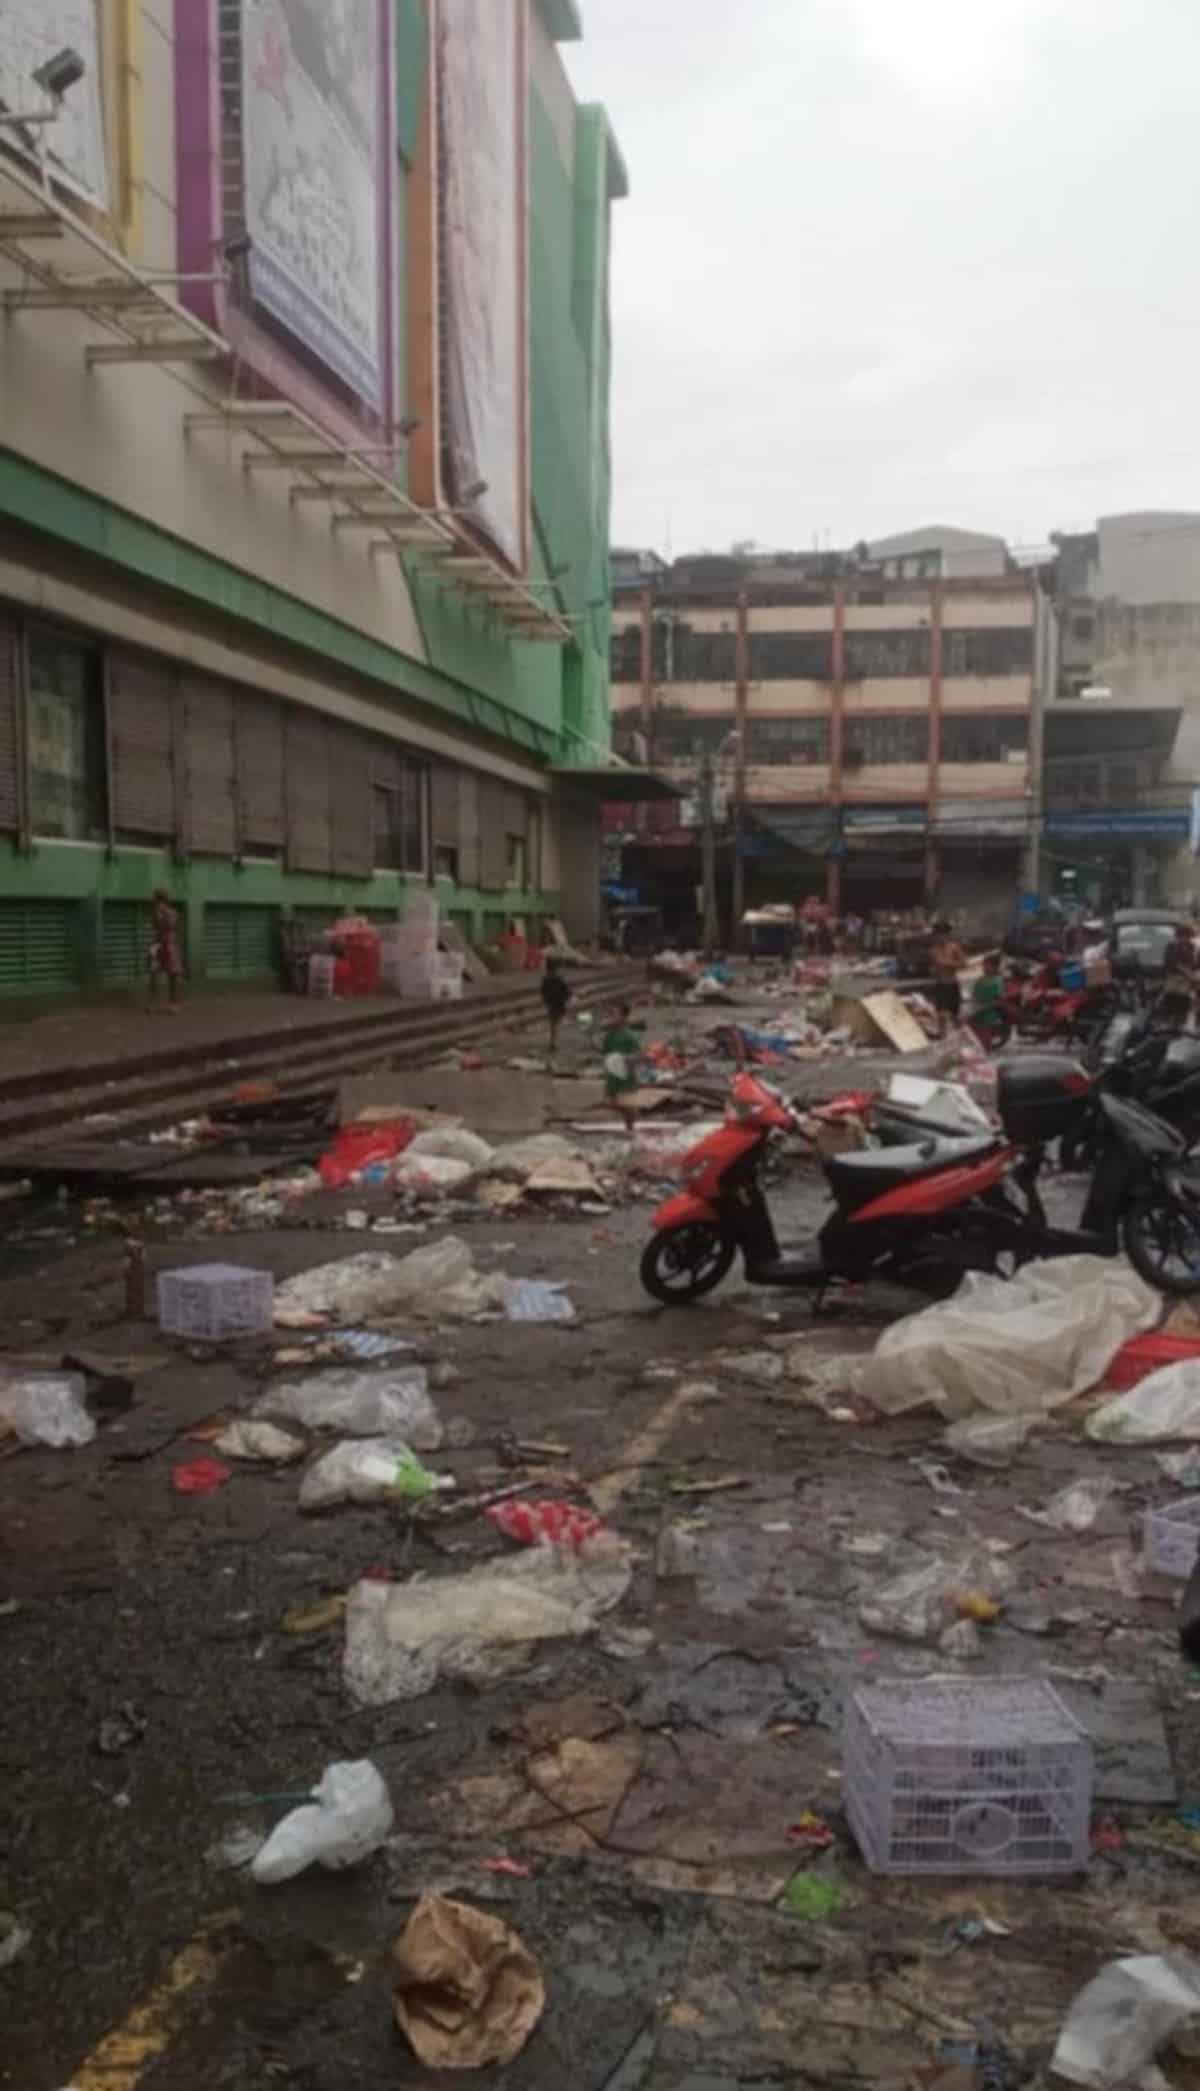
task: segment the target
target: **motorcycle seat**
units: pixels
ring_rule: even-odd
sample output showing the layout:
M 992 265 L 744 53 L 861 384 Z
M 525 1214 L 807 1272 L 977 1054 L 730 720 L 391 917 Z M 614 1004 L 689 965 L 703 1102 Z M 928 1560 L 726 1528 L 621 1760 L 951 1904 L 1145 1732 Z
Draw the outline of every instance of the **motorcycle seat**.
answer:
M 997 1144 L 997 1136 L 989 1132 L 974 1136 L 954 1137 L 929 1137 L 914 1144 L 850 1152 L 830 1158 L 826 1164 L 827 1175 L 834 1188 L 844 1187 L 847 1191 L 861 1195 L 868 1189 L 882 1191 L 899 1182 L 929 1175 L 937 1169 L 966 1163 L 993 1151 Z

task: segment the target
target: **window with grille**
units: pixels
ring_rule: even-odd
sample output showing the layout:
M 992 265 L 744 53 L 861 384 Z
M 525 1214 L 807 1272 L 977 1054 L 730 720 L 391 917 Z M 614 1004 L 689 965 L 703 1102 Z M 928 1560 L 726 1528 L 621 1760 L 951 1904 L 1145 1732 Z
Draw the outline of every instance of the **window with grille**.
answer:
M 755 765 L 826 765 L 830 758 L 830 724 L 828 718 L 752 718 L 748 727 L 748 760 Z
M 917 764 L 927 761 L 929 749 L 929 718 L 923 714 L 873 717 L 847 720 L 844 731 L 843 760 L 848 767 L 900 764 Z
M 941 735 L 941 758 L 944 763 L 999 763 L 1026 750 L 1028 743 L 1028 720 L 1026 714 L 982 714 L 965 715 L 943 714 Z
M 994 676 L 1030 672 L 1033 660 L 1033 635 L 1030 627 L 1001 627 L 973 630 L 947 630 L 942 635 L 942 664 L 944 677 L 969 676 Z
M 928 675 L 930 663 L 929 632 L 927 626 L 895 630 L 851 631 L 845 635 L 845 675 L 850 680 L 897 677 L 919 678 Z
M 49 630 L 31 627 L 27 639 L 28 683 L 28 750 L 31 827 L 35 835 L 77 840 L 103 840 L 107 834 L 108 800 L 103 680 L 100 650 Z
M 749 673 L 752 680 L 789 679 L 827 681 L 832 677 L 832 635 L 828 632 L 752 632 L 748 635 Z
M 662 761 L 684 761 L 706 754 L 715 755 L 736 727 L 736 717 L 733 712 L 701 715 L 662 709 L 655 714 L 653 734 L 654 759 Z

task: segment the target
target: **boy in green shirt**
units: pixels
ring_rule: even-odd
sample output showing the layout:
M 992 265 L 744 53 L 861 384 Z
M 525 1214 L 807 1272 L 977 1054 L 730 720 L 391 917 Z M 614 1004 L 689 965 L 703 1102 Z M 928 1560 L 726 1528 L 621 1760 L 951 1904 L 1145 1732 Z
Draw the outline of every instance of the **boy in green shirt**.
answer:
M 634 1026 L 631 1021 L 631 1005 L 626 1001 L 618 1005 L 615 1021 L 605 1033 L 601 1045 L 605 1071 L 606 1097 L 620 1109 L 624 1109 L 622 1101 L 637 1088 L 637 1060 L 643 1043 L 639 1034 L 645 1026 Z

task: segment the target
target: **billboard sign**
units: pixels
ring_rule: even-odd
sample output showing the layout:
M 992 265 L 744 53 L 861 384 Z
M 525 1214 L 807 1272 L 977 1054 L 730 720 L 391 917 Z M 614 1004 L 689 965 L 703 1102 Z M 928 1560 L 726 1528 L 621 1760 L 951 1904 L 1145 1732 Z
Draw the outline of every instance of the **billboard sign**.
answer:
M 440 259 L 443 321 L 441 402 L 443 466 L 446 495 L 516 569 L 525 563 L 527 326 L 526 321 L 526 173 L 523 0 L 441 0 L 438 17 Z
M 33 73 L 55 54 L 70 48 L 84 61 L 84 76 L 64 95 L 54 122 L 38 128 L 39 143 L 30 143 L 28 156 L 34 160 L 43 145 L 50 175 L 83 200 L 107 211 L 111 205 L 102 95 L 102 69 L 97 0 L 0 0 L 0 105 L 7 111 L 37 111 L 46 99 L 34 83 Z M 7 126 L 3 133 L 5 143 L 19 143 L 19 135 Z
M 242 152 L 249 281 L 252 298 L 362 400 L 379 408 L 384 394 L 381 306 L 384 151 L 380 106 L 380 0 L 242 0 Z

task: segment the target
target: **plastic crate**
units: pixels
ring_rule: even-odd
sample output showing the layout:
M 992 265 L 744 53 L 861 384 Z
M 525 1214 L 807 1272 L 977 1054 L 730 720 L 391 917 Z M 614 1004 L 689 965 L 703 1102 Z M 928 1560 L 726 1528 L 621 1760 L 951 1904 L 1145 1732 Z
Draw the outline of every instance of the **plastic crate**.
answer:
M 274 1280 L 270 1273 L 233 1265 L 209 1264 L 159 1274 L 156 1284 L 159 1329 L 187 1339 L 220 1340 L 231 1337 L 269 1333 L 273 1328 Z
M 1144 1545 L 1144 1564 L 1146 1568 L 1163 1575 L 1182 1580 L 1190 1575 L 1200 1551 L 1200 1497 L 1193 1496 L 1157 1510 L 1147 1510 L 1143 1523 Z
M 853 1692 L 846 1710 L 843 1767 L 846 1813 L 868 1867 L 879 1873 L 1043 1875 L 1076 1871 L 1088 1865 L 1092 1774 L 1092 1744 L 1050 1686 L 1040 1681 L 934 1681 L 892 1684 Z

